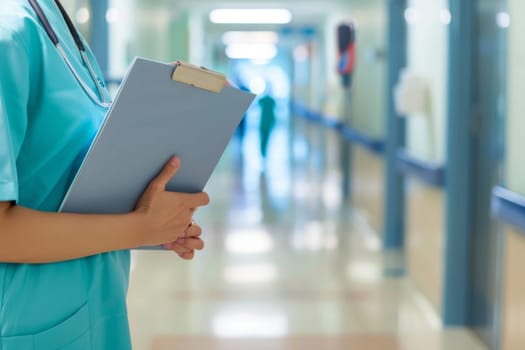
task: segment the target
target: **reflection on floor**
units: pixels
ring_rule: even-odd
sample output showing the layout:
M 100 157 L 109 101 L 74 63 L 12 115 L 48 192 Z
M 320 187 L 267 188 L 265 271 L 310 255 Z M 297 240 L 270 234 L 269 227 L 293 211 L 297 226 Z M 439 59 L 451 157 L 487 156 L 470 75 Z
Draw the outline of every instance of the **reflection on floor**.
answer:
M 463 330 L 442 330 L 439 320 L 405 277 L 402 258 L 398 253 L 382 253 L 377 233 L 368 226 L 365 215 L 357 210 L 350 210 L 339 198 L 339 175 L 336 152 L 325 152 L 334 155 L 332 159 L 323 159 L 321 150 L 335 146 L 332 133 L 324 135 L 303 126 L 309 142 L 296 135 L 293 140 L 289 140 L 285 129 L 278 129 L 273 136 L 269 157 L 264 163 L 258 155 L 256 131 L 248 131 L 241 156 L 235 143 L 230 146 L 207 188 L 212 200 L 212 205 L 197 212 L 196 220 L 203 226 L 206 249 L 191 262 L 183 262 L 173 254 L 161 252 L 134 252 L 128 305 L 134 348 L 138 350 L 196 349 L 211 350 L 291 349 L 442 350 L 485 350 L 470 332 Z

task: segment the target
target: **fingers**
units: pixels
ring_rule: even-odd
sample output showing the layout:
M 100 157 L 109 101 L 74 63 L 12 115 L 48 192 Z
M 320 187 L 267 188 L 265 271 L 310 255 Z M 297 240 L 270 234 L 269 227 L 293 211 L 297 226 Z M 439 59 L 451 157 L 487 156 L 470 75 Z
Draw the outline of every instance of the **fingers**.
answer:
M 209 198 L 208 194 L 204 192 L 196 193 L 169 192 L 165 194 L 171 197 L 172 200 L 183 204 L 184 207 L 189 209 L 189 212 L 192 216 L 195 212 L 197 207 L 205 206 L 209 204 Z M 157 179 L 154 179 L 150 185 L 153 186 L 161 191 L 160 186 L 164 186 L 163 190 L 165 191 L 165 185 L 160 185 L 162 182 L 156 182 Z
M 175 242 L 162 245 L 164 249 L 173 251 L 179 255 L 182 259 L 187 260 L 192 260 L 195 255 L 195 250 L 189 248 L 189 246 L 193 246 L 199 250 L 204 247 L 204 243 L 199 239 L 185 239 L 185 246 Z
M 156 178 L 151 181 L 150 186 L 160 191 L 164 191 L 168 183 L 178 171 L 180 167 L 180 159 L 177 157 L 172 157 L 165 165 L 161 171 Z
M 204 249 L 204 241 L 198 237 L 194 236 L 195 237 L 179 238 L 174 242 L 162 244 L 162 247 L 167 250 L 172 250 L 178 253 L 183 253 L 195 250 L 200 250 Z M 200 235 L 200 232 L 196 233 L 198 235 Z
M 194 258 L 195 253 L 196 252 L 192 251 L 188 253 L 185 253 L 179 254 L 180 257 L 185 260 L 190 260 Z
M 199 237 L 202 233 L 202 228 L 197 224 L 193 222 L 186 229 L 184 232 L 184 236 L 182 237 Z
M 179 169 L 181 163 L 179 158 L 175 156 L 170 159 L 165 165 L 158 175 L 151 181 L 149 187 L 157 191 L 165 191 L 167 185 L 171 179 L 175 176 Z M 209 198 L 208 194 L 204 192 L 198 193 L 173 193 L 177 196 L 185 203 L 187 207 L 192 208 L 192 213 L 198 207 L 205 206 L 209 204 Z
M 164 249 L 173 251 L 179 255 L 182 259 L 187 260 L 192 260 L 195 255 L 195 250 L 202 250 L 204 247 L 204 242 L 199 238 L 202 233 L 202 229 L 199 225 L 192 221 L 188 226 L 184 232 L 180 234 L 178 239 L 174 242 L 165 244 L 162 245 Z
M 178 239 L 175 243 L 182 246 L 183 247 L 190 250 L 202 250 L 204 247 L 204 241 L 199 238 L 195 238 L 191 237 L 192 238 L 182 238 Z
M 170 243 L 167 243 L 162 245 L 163 248 L 167 250 L 171 250 L 175 252 L 180 255 L 186 253 L 188 253 L 192 251 L 192 249 L 187 248 L 184 246 L 178 243 L 174 242 Z
M 149 235 L 145 234 L 143 238 L 144 245 L 157 245 L 163 242 L 172 242 L 174 243 L 164 245 L 164 249 L 175 250 L 183 254 L 195 249 L 203 249 L 203 242 L 198 239 L 188 241 L 188 251 L 183 251 L 181 247 L 175 246 L 177 239 L 176 234 L 179 234 L 179 238 L 198 238 L 201 234 L 202 230 L 198 225 L 190 229 L 192 221 L 192 217 L 196 209 L 209 203 L 209 198 L 208 194 L 203 192 L 197 193 L 188 193 L 172 192 L 167 190 L 167 185 L 180 168 L 181 162 L 178 157 L 172 157 L 165 165 L 159 173 L 150 183 L 136 204 L 135 211 L 140 219 L 144 221 L 145 227 L 144 232 L 148 231 Z
M 199 192 L 201 193 L 192 193 L 194 194 L 186 193 L 176 193 L 181 196 L 182 196 L 183 199 L 188 206 L 188 207 L 192 208 L 192 212 L 194 212 L 195 208 L 208 205 L 210 200 L 208 194 L 204 192 Z

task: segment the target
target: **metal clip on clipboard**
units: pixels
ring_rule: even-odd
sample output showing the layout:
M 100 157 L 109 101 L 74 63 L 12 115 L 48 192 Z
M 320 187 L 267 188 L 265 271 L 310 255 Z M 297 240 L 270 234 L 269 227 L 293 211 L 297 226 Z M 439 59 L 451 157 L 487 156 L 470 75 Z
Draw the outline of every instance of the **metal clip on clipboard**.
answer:
M 220 73 L 212 71 L 204 67 L 197 66 L 179 61 L 175 61 L 175 68 L 172 75 L 172 80 L 216 93 L 220 93 L 226 84 L 226 77 Z

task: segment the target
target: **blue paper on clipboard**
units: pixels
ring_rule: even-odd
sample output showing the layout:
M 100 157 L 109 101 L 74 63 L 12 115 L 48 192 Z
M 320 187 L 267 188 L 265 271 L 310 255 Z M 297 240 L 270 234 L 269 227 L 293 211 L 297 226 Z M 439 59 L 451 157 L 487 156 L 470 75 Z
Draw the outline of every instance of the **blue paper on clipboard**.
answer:
M 213 85 L 213 72 L 202 69 L 184 71 L 179 82 L 174 79 L 174 72 L 180 67 L 140 58 L 136 58 L 121 86 L 104 122 L 90 148 L 61 205 L 60 212 L 113 214 L 131 212 L 148 184 L 158 173 L 171 156 L 176 155 L 181 158 L 181 168 L 167 186 L 167 190 L 181 192 L 201 192 L 205 186 L 236 128 L 255 96 L 233 87 L 221 85 L 220 92 L 207 90 L 198 84 L 204 77 L 204 83 Z M 198 77 L 196 85 L 191 82 L 193 76 Z

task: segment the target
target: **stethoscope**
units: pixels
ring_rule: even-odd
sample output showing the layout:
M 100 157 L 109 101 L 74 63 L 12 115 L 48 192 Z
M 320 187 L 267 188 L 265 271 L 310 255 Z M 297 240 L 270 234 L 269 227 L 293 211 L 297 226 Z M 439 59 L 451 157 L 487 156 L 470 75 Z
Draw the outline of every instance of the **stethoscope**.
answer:
M 52 28 L 44 12 L 36 0 L 28 0 L 42 24 L 48 36 L 83 89 L 93 102 L 99 106 L 105 108 L 111 107 L 111 101 L 108 101 L 105 97 L 105 90 L 101 81 L 97 76 L 87 56 L 85 47 L 76 28 L 65 10 L 59 1 L 55 0 L 55 2 L 59 9 L 76 44 L 79 50 L 83 63 L 88 70 L 90 75 L 96 86 L 99 97 L 96 96 L 96 95 L 81 77 L 73 66 L 66 53 L 61 45 L 55 32 Z

